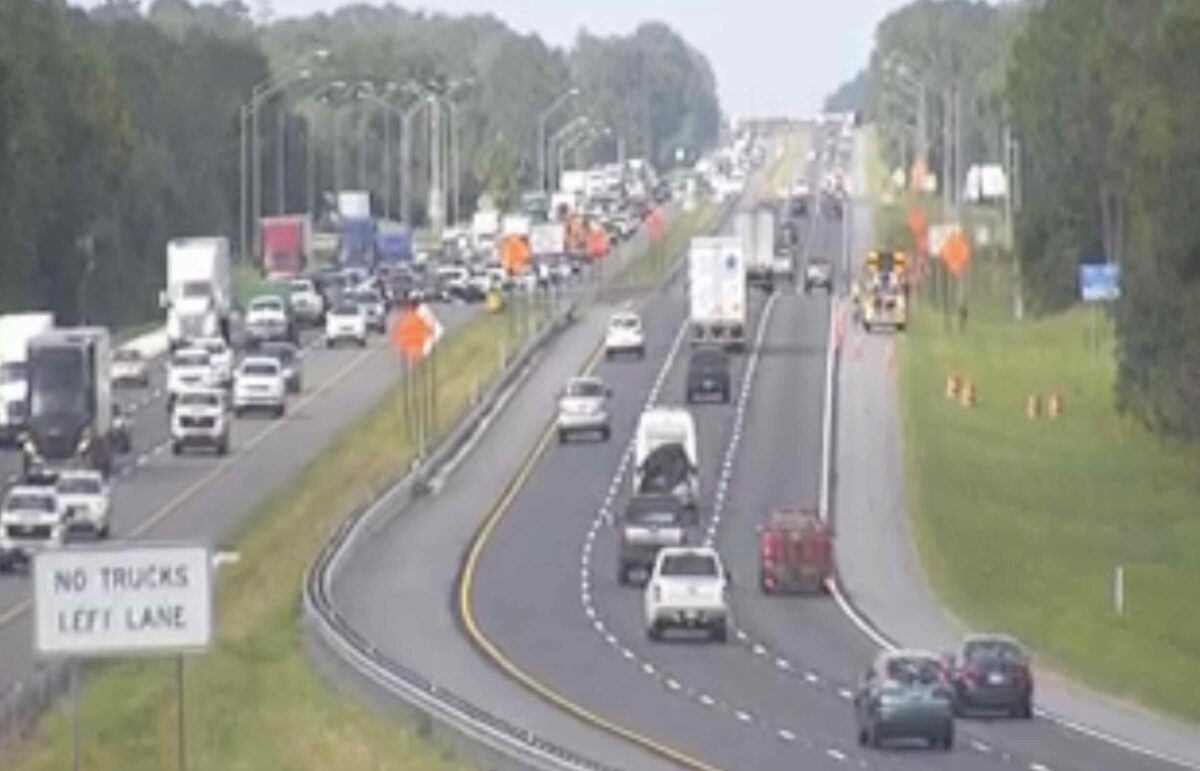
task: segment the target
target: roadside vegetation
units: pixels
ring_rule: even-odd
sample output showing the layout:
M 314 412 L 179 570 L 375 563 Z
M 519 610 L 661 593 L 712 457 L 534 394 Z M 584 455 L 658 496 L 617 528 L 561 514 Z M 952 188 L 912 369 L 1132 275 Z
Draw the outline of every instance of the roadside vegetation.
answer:
M 562 106 L 547 128 L 557 132 L 575 113 L 613 130 L 576 154 L 578 163 L 615 157 L 619 137 L 631 158 L 642 156 L 667 171 L 680 149 L 693 159 L 716 139 L 720 121 L 714 76 L 705 57 L 665 24 L 644 24 L 630 34 L 598 37 L 583 31 L 569 49 L 557 49 L 486 16 L 451 17 L 361 4 L 303 18 L 270 19 L 270 4 L 206 3 L 183 0 L 103 0 L 86 9 L 62 2 L 0 1 L 0 106 L 0 174 L 0 188 L 8 193 L 0 206 L 0 312 L 46 308 L 68 323 L 82 318 L 119 328 L 162 317 L 155 298 L 164 284 L 165 242 L 176 236 L 227 235 L 240 254 L 241 110 L 255 86 L 270 80 L 280 85 L 259 110 L 262 212 L 311 212 L 319 226 L 328 226 L 329 193 L 339 185 L 373 191 L 378 215 L 399 219 L 396 179 L 384 174 L 385 114 L 395 139 L 396 112 L 411 107 L 415 82 L 443 89 L 461 81 L 454 95 L 461 152 L 461 214 L 467 218 L 484 191 L 502 206 L 537 184 L 537 116 L 573 84 L 587 95 Z M 412 223 L 424 225 L 428 175 L 411 176 Z M 430 150 L 420 130 L 412 147 L 414 162 L 423 170 Z M 313 189 L 309 191 L 308 155 L 311 144 Z M 278 173 L 281 149 L 287 174 Z
M 413 729 L 330 687 L 308 662 L 301 640 L 299 587 L 304 572 L 331 533 L 348 514 L 402 474 L 412 460 L 413 447 L 403 423 L 398 392 L 392 392 L 292 481 L 262 504 L 233 543 L 241 561 L 220 569 L 217 605 L 217 642 L 211 653 L 188 659 L 186 671 L 188 750 L 189 767 L 201 769 L 268 769 L 363 771 L 447 771 L 464 768 Z M 174 663 L 168 660 L 119 663 L 101 667 L 82 688 L 83 767 L 93 771 L 153 771 L 173 767 L 175 748 Z M 445 431 L 468 404 L 473 392 L 499 371 L 502 347 L 511 352 L 518 345 L 517 324 L 503 320 L 485 314 L 448 337 L 438 351 L 438 432 Z M 6 770 L 37 771 L 70 767 L 70 726 L 65 706 L 43 717 L 33 735 L 3 750 Z
M 864 89 L 851 83 L 837 96 L 869 119 L 879 155 L 870 159 L 877 243 L 914 251 L 908 213 L 919 208 L 929 224 L 959 221 L 974 242 L 972 262 L 961 282 L 967 311 L 965 330 L 959 329 L 936 258 L 915 298 L 912 325 L 896 342 L 908 510 L 922 561 L 935 590 L 970 626 L 1011 630 L 1035 646 L 1044 663 L 1097 687 L 1194 720 L 1200 718 L 1200 701 L 1191 685 L 1200 673 L 1200 619 L 1191 611 L 1190 588 L 1200 584 L 1200 494 L 1194 471 L 1200 457 L 1195 334 L 1198 229 L 1193 214 L 1200 148 L 1191 132 L 1200 102 L 1185 75 L 1197 60 L 1200 12 L 1194 4 L 1152 0 L 1135 8 L 1118 0 L 1053 0 L 996 5 L 951 0 L 911 3 L 880 22 Z M 958 191 L 971 164 L 1004 164 L 1009 150 L 1020 156 L 1013 243 L 1002 238 L 1002 201 L 973 205 Z M 1094 261 L 1120 265 L 1121 297 L 1101 309 L 1079 305 L 1078 267 Z M 921 104 L 927 109 L 928 171 L 937 177 L 937 190 L 926 195 L 898 190 L 888 179 L 915 162 Z M 945 396 L 951 374 L 973 383 L 977 402 L 968 408 Z M 957 146 L 962 161 L 947 197 L 942 173 Z M 1115 608 L 1114 579 L 1118 567 L 1124 574 L 1124 608 Z M 1058 417 L 1048 415 L 1052 395 L 1064 409 Z M 1023 299 L 1024 320 L 1017 319 L 1015 296 Z M 987 225 L 989 239 L 978 239 L 979 224 Z
M 376 712 L 358 700 L 331 687 L 310 665 L 301 640 L 299 593 L 304 572 L 335 529 L 351 513 L 403 475 L 413 460 L 414 437 L 402 411 L 404 385 L 399 385 L 286 485 L 261 504 L 230 544 L 241 557 L 236 564 L 220 568 L 217 601 L 217 641 L 212 652 L 188 660 L 185 672 L 189 768 L 255 771 L 270 768 L 310 771 L 460 771 L 467 768 L 409 724 Z M 175 755 L 175 687 L 173 660 L 120 662 L 104 665 L 87 678 L 82 689 L 82 766 L 90 771 L 155 771 L 173 766 Z M 434 435 L 443 435 L 546 315 L 545 306 L 514 302 L 497 314 L 484 314 L 448 336 L 438 349 L 435 371 L 439 392 Z M 10 771 L 49 771 L 70 765 L 70 715 L 65 702 L 39 720 L 31 734 L 0 744 L 0 753 Z M 688 237 L 706 224 L 693 218 L 672 229 Z M 631 271 L 656 260 L 653 248 L 635 256 Z M 424 377 L 423 364 L 413 376 Z

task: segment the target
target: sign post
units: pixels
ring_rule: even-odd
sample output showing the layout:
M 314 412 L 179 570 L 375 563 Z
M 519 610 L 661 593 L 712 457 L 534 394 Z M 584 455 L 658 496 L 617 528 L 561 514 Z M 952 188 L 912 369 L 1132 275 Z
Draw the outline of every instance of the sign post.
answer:
M 212 561 L 208 547 L 196 544 L 138 545 L 132 546 L 75 548 L 39 553 L 34 559 L 34 647 L 39 657 L 68 659 L 71 670 L 73 768 L 78 769 L 80 756 L 79 661 L 84 658 L 107 658 L 126 655 L 173 654 L 176 658 L 177 724 L 177 768 L 186 768 L 186 743 L 183 680 L 184 654 L 202 652 L 211 646 L 213 627 Z
M 1102 304 L 1115 301 L 1120 295 L 1120 272 L 1119 265 L 1110 263 L 1088 263 L 1079 265 L 1080 298 L 1083 302 L 1092 305 L 1092 345 L 1094 353 L 1099 351 L 1100 308 Z

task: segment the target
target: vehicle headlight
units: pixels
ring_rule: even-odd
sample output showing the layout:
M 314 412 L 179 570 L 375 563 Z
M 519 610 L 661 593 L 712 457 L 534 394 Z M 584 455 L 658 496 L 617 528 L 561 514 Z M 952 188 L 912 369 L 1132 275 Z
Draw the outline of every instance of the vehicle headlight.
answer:
M 77 449 L 77 454 L 84 454 L 90 449 L 92 441 L 92 432 L 90 428 L 86 428 L 82 434 Z

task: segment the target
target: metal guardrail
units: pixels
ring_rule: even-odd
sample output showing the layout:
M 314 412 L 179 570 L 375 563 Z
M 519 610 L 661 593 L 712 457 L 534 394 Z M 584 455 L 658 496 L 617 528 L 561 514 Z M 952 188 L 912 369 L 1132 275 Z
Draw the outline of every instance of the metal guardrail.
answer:
M 376 532 L 383 524 L 380 520 L 403 510 L 423 493 L 429 480 L 502 410 L 508 394 L 531 369 L 539 352 L 571 323 L 577 309 L 603 299 L 608 292 L 598 283 L 569 302 L 534 339 L 528 342 L 474 406 L 460 420 L 423 464 L 354 513 L 334 534 L 305 575 L 303 591 L 304 621 L 314 640 L 371 683 L 418 710 L 424 717 L 438 722 L 443 730 L 470 743 L 473 755 L 485 755 L 491 769 L 497 762 L 507 768 L 541 771 L 619 771 L 487 711 L 473 702 L 384 654 L 351 626 L 338 611 L 330 588 L 341 563 L 352 553 L 359 538 Z M 660 278 L 652 291 L 659 291 L 673 281 L 687 260 L 678 260 Z M 736 206 L 725 201 L 715 221 L 718 228 L 725 224 Z

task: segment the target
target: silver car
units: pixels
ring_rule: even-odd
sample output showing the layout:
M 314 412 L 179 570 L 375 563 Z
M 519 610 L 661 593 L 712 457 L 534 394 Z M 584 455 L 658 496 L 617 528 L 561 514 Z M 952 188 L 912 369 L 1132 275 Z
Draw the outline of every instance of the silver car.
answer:
M 574 435 L 581 434 L 598 435 L 601 441 L 607 441 L 610 435 L 610 428 L 607 402 L 612 392 L 596 377 L 574 377 L 569 380 L 560 395 L 557 423 L 557 429 L 560 442 L 566 442 Z

